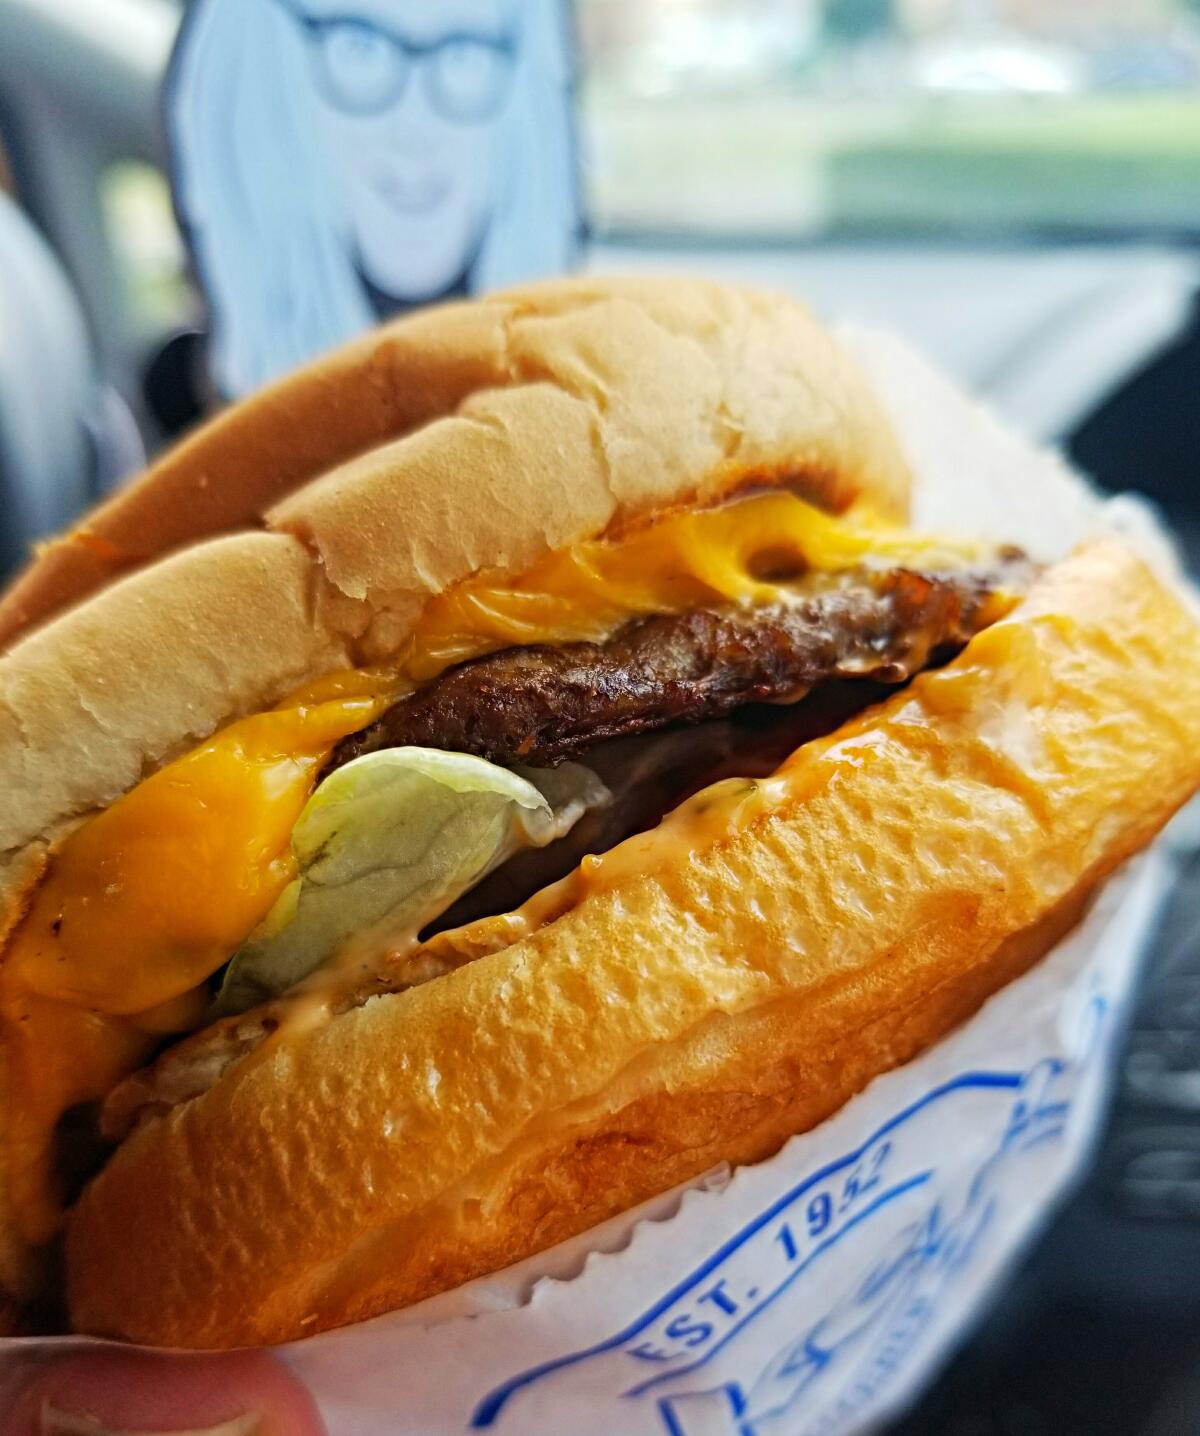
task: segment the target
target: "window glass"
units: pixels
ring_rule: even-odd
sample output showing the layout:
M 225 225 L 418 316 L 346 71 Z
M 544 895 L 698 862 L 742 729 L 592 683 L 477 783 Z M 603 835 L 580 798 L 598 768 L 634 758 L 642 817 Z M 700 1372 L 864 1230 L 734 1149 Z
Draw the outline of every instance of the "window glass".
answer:
M 186 257 L 172 209 L 170 191 L 164 174 L 151 164 L 124 159 L 108 166 L 99 178 L 102 211 L 129 300 L 131 328 L 150 333 L 171 327 L 185 319 L 195 306 L 186 274 Z
M 1107 235 L 1200 228 L 1200 0 L 580 0 L 583 96 L 593 223 L 603 232 L 785 237 L 878 233 L 933 237 L 962 232 L 1040 231 Z

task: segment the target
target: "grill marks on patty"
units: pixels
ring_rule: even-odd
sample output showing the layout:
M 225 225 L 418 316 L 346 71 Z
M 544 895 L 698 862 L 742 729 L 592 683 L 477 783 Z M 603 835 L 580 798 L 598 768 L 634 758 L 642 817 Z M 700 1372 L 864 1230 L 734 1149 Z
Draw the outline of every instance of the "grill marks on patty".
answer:
M 901 569 L 879 574 L 865 570 L 840 576 L 835 585 L 790 604 L 706 609 L 634 620 L 605 642 L 513 648 L 459 665 L 397 703 L 370 727 L 344 740 L 334 752 L 328 771 L 379 748 L 418 745 L 468 753 L 494 761 L 549 767 L 584 754 L 599 741 L 655 730 L 676 722 L 694 723 L 725 716 L 746 703 L 795 701 L 823 681 L 852 677 L 893 683 L 905 680 L 938 654 L 961 646 L 988 621 L 988 601 L 1001 585 L 1008 590 L 1026 587 L 1029 567 L 1019 555 L 1006 553 L 988 570 L 930 574 Z

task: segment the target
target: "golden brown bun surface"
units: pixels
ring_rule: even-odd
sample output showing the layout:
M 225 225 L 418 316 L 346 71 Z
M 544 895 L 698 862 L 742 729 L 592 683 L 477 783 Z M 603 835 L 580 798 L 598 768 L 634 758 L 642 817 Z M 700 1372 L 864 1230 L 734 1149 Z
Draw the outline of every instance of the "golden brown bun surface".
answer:
M 86 1193 L 69 1224 L 67 1255 L 72 1317 L 79 1330 L 198 1347 L 280 1341 L 408 1303 L 543 1248 L 721 1160 L 754 1161 L 826 1115 L 871 1078 L 934 1041 L 1002 982 L 1034 961 L 1072 922 L 1099 881 L 1150 837 L 1200 782 L 1200 633 L 1193 619 L 1123 547 L 1103 542 L 1050 571 L 1011 617 L 980 634 L 954 662 L 797 756 L 778 778 L 715 807 L 673 843 L 646 836 L 565 914 L 516 944 L 402 996 L 382 997 L 320 1026 L 298 1029 L 225 1074 L 210 1091 L 136 1131 Z
M 88 533 L 144 558 L 175 551 L 108 586 L 33 632 L 0 659 L 0 855 L 118 796 L 145 772 L 234 717 L 271 704 L 299 683 L 345 664 L 381 660 L 399 648 L 428 599 L 483 567 L 515 574 L 551 550 L 601 534 L 614 522 L 693 498 L 715 499 L 753 478 L 792 481 L 835 510 L 864 494 L 885 510 L 904 510 L 910 477 L 865 383 L 805 310 L 787 299 L 678 280 L 567 280 L 419 316 L 363 341 L 221 417 L 84 523 Z M 415 423 L 422 426 L 313 479 L 323 463 Z M 75 595 L 113 571 L 78 573 Z M 34 609 L 37 568 L 18 589 Z M 58 558 L 100 550 L 68 541 Z

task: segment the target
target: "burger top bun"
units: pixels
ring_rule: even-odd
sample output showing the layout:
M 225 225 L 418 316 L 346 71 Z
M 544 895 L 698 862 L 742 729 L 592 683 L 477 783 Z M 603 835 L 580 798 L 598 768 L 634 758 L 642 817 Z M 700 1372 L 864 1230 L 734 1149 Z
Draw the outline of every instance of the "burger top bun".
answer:
M 0 605 L 0 730 L 0 846 L 12 873 L 30 866 L 21 848 L 119 796 L 145 774 L 234 717 L 269 706 L 298 684 L 340 666 L 384 660 L 402 644 L 429 598 L 483 567 L 516 574 L 545 554 L 667 504 L 718 498 L 748 483 L 787 482 L 835 512 L 864 495 L 882 512 L 903 515 L 910 475 L 865 381 L 804 309 L 786 298 L 682 280 L 555 281 L 402 320 L 341 350 L 220 416 L 41 553 Z

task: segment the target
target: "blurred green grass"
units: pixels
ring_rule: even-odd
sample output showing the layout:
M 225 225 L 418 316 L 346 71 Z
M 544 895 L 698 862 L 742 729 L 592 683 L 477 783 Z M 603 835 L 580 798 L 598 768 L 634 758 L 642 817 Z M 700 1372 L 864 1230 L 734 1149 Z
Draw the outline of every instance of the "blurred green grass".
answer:
M 591 198 L 600 227 L 620 230 L 659 229 L 774 236 L 834 231 L 1007 231 L 1050 228 L 1105 231 L 1200 230 L 1200 96 L 1087 96 L 1047 99 L 915 97 L 907 101 L 872 102 L 775 96 L 635 102 L 598 91 L 584 100 L 589 134 L 594 137 Z

